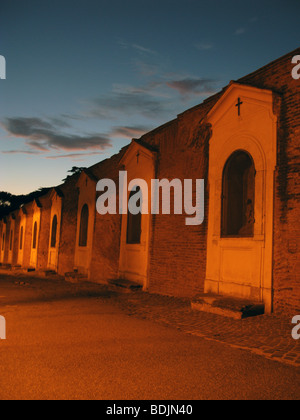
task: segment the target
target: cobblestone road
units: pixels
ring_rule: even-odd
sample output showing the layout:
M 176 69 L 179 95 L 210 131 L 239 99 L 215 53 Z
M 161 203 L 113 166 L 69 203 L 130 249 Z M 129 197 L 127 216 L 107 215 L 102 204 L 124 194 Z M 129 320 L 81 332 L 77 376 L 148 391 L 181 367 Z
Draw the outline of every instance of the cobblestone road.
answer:
M 300 340 L 297 341 L 293 339 L 291 334 L 293 326 L 290 318 L 271 315 L 267 315 L 240 320 L 236 320 L 208 313 L 193 311 L 191 309 L 189 300 L 168 297 L 139 292 L 128 294 L 124 294 L 117 300 L 124 310 L 130 315 L 153 320 L 160 323 L 171 326 L 185 333 L 203 337 L 207 339 L 225 343 L 237 348 L 247 349 L 256 354 L 288 364 L 300 367 Z

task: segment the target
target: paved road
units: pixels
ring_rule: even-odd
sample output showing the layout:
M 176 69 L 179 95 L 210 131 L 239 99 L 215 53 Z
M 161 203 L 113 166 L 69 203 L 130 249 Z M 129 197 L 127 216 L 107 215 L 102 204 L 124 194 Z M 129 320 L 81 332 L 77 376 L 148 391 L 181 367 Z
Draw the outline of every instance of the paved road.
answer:
M 7 341 L 0 341 L 0 399 L 194 399 L 300 399 L 300 370 L 292 366 L 286 366 L 239 349 L 234 349 L 224 344 L 210 341 L 183 333 L 171 328 L 127 315 L 107 297 L 82 298 L 7 306 L 0 309 L 7 320 Z

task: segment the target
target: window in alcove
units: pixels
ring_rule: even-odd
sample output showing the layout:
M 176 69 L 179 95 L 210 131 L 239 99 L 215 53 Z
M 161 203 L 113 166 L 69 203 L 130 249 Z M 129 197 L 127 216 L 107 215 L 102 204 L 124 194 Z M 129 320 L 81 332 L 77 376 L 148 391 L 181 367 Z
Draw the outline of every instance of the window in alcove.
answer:
M 57 217 L 56 214 L 53 218 L 52 224 L 51 237 L 51 248 L 55 248 L 56 246 L 57 230 Z
M 221 227 L 222 237 L 253 237 L 254 233 L 254 224 L 255 220 L 254 216 L 255 192 L 255 169 L 252 157 L 247 153 L 243 151 L 237 151 L 231 155 L 224 168 L 223 175 L 222 198 L 222 220 Z
M 82 208 L 80 222 L 79 241 L 79 246 L 82 247 L 86 247 L 87 245 L 88 233 L 89 213 L 89 209 L 87 204 L 85 204 Z
M 32 248 L 35 249 L 37 248 L 37 222 L 34 223 L 33 236 L 33 243 Z
M 142 216 L 141 212 L 137 213 L 138 214 L 133 214 L 129 211 L 128 210 L 127 227 L 127 244 L 140 244 L 141 240 L 141 222 Z M 141 190 L 139 186 L 137 189 L 132 190 L 130 194 L 129 199 L 136 194 L 141 194 Z M 138 199 L 136 205 L 137 207 L 141 208 L 141 199 Z

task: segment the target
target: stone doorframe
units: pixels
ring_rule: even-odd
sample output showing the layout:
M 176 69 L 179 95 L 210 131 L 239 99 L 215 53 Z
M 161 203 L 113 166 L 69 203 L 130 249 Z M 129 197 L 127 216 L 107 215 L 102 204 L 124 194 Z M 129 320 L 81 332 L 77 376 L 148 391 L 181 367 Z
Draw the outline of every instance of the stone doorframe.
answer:
M 212 137 L 210 141 L 209 166 L 209 214 L 207 248 L 207 267 L 205 285 L 205 291 L 219 294 L 251 299 L 265 303 L 266 312 L 270 313 L 272 309 L 273 286 L 272 281 L 273 249 L 274 178 L 276 163 L 277 129 L 277 118 L 273 113 L 273 96 L 272 92 L 232 83 L 222 97 L 208 115 L 208 121 L 212 126 Z M 255 203 L 254 208 L 255 220 L 253 237 L 222 237 L 221 232 L 223 173 L 226 164 L 231 155 L 237 151 L 246 151 L 252 158 L 256 169 L 255 184 Z M 237 113 L 236 104 L 237 99 L 243 103 L 241 110 Z
M 48 254 L 48 258 L 47 269 L 57 272 L 58 268 L 59 251 L 60 243 L 61 225 L 62 209 L 63 195 L 59 188 L 53 188 L 49 197 L 51 202 L 50 223 L 49 239 Z M 56 240 L 55 247 L 51 247 L 52 238 L 52 234 L 53 222 L 55 215 L 57 219 Z
M 150 242 L 151 234 L 151 216 L 149 207 L 149 214 L 143 214 L 141 218 L 141 234 L 140 243 L 136 244 L 131 244 L 127 243 L 127 231 L 128 215 L 123 213 L 122 218 L 120 246 L 119 271 L 119 277 L 135 282 L 143 286 L 143 290 L 147 290 L 149 286 Z M 147 182 L 148 188 L 148 203 L 151 203 L 150 195 L 151 193 L 151 180 L 155 178 L 155 173 L 156 151 L 149 146 L 137 140 L 132 140 L 131 144 L 126 152 L 120 162 L 120 169 L 127 171 L 128 179 L 127 177 L 128 184 L 134 179 L 139 178 Z M 123 199 L 127 207 L 130 192 L 126 190 Z

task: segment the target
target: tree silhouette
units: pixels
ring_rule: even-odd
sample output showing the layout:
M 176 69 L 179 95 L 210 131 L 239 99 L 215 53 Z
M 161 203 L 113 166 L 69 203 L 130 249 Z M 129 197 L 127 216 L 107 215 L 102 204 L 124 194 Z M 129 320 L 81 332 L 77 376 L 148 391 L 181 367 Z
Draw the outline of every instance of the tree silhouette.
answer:
M 73 166 L 72 169 L 68 170 L 68 174 L 69 173 L 72 175 L 68 175 L 64 180 L 63 178 L 63 182 L 64 182 L 70 178 L 75 175 L 80 175 L 83 170 L 87 168 L 83 167 L 81 167 Z
M 18 209 L 23 205 L 28 203 L 46 194 L 51 188 L 41 188 L 37 190 L 26 195 L 14 195 L 10 193 L 2 191 L 0 193 L 0 219 L 6 216 L 11 212 Z

